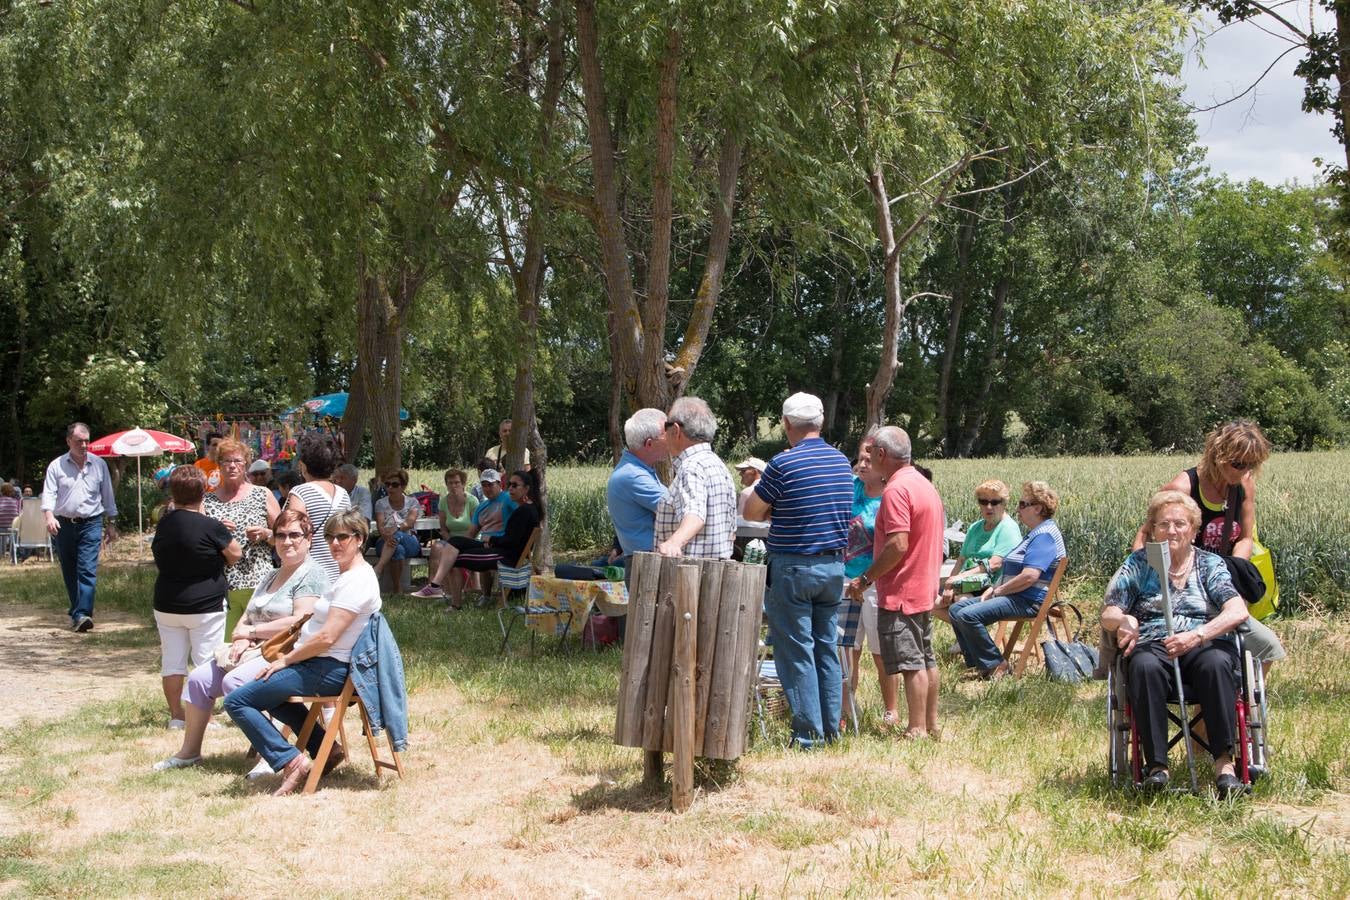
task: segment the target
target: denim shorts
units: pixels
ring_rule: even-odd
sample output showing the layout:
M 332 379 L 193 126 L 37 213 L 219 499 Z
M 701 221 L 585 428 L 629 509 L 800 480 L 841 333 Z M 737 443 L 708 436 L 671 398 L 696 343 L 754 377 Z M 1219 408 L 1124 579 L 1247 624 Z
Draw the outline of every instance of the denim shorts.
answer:
M 886 673 L 891 674 L 937 667 L 932 645 L 931 612 L 910 614 L 880 609 L 878 613 L 878 626 L 880 653 Z

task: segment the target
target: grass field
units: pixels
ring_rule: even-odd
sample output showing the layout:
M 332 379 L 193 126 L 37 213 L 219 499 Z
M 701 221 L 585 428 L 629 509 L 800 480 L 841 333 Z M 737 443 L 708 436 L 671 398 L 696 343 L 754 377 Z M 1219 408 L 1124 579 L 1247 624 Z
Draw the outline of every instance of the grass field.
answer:
M 47 566 L 0 567 L 0 623 L 23 622 L 17 640 L 0 641 L 0 694 L 27 719 L 0 731 L 0 894 L 47 896 L 227 896 L 303 892 L 314 895 L 803 896 L 941 895 L 1350 896 L 1350 618 L 1326 612 L 1344 605 L 1342 595 L 1307 593 L 1302 614 L 1273 619 L 1290 653 L 1271 680 L 1273 773 L 1248 801 L 1220 803 L 1208 795 L 1143 798 L 1108 784 L 1102 685 L 1065 686 L 1034 675 L 1018 683 L 960 683 L 951 660 L 942 659 L 942 742 L 898 743 L 878 730 L 879 701 L 870 662 L 862 672 L 863 733 L 813 756 L 789 752 L 779 724 L 740 761 L 734 773 L 705 773 L 693 810 L 680 817 L 667 812 L 667 794 L 642 788 L 640 754 L 611 744 L 618 652 L 498 656 L 496 617 L 486 610 L 447 615 L 433 602 L 396 598 L 385 607 L 407 662 L 412 732 L 406 781 L 377 781 L 359 755 L 313 796 L 275 799 L 239 776 L 250 767 L 233 726 L 209 733 L 203 767 L 153 774 L 148 766 L 177 747 L 158 690 L 158 649 L 148 605 L 154 569 L 122 563 L 100 576 L 98 629 L 82 638 L 59 628 L 65 602 L 57 573 Z M 1090 616 L 1120 549 L 1074 523 L 1113 523 L 1119 536 L 1133 531 L 1142 495 L 1178 468 L 1172 459 L 940 463 L 936 477 L 955 515 L 970 516 L 958 501 L 983 477 L 1046 477 L 1066 497 L 1062 516 L 1072 552 L 1102 568 L 1081 575 L 1070 591 Z M 1345 532 L 1329 506 L 1346 488 L 1346 454 L 1275 458 L 1262 482 L 1262 535 L 1328 541 Z M 554 515 L 562 520 L 566 494 L 595 494 L 605 470 L 557 471 Z M 58 697 L 62 683 L 91 684 L 89 702 Z M 1334 562 L 1320 542 L 1303 572 Z

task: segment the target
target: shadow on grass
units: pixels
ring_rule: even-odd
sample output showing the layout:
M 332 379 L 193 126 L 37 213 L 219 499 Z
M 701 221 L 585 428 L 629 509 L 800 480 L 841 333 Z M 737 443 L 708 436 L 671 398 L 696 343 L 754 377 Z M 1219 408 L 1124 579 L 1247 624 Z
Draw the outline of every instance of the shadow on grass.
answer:
M 614 810 L 644 813 L 666 811 L 670 806 L 670 793 L 668 782 L 657 785 L 642 781 L 623 783 L 603 781 L 588 789 L 572 795 L 572 806 L 583 814 Z

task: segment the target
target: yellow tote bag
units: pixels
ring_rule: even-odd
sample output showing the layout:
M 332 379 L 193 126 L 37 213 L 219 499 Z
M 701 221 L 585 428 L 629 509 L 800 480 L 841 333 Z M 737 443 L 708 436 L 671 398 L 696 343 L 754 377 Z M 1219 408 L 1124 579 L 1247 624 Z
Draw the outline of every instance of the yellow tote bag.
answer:
M 1254 538 L 1254 548 L 1250 560 L 1260 574 L 1266 586 L 1266 591 L 1259 601 L 1248 604 L 1249 613 L 1258 620 L 1265 620 L 1279 608 L 1279 589 L 1276 581 L 1273 557 L 1269 549 Z

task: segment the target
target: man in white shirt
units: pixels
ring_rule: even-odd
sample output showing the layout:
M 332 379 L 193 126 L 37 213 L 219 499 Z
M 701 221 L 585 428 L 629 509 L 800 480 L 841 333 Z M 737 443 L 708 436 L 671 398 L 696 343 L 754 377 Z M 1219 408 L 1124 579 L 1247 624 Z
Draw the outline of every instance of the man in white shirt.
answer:
M 69 614 L 73 630 L 83 633 L 92 629 L 97 567 L 104 528 L 103 519 L 107 515 L 110 539 L 117 537 L 112 521 L 117 515 L 111 475 L 106 464 L 101 458 L 89 454 L 90 430 L 84 423 L 76 422 L 67 427 L 66 438 L 69 452 L 52 461 L 47 467 L 41 501 L 47 528 L 59 560 L 69 599 Z
M 358 469 L 353 465 L 349 463 L 340 466 L 336 469 L 332 477 L 332 481 L 346 490 L 350 496 L 352 508 L 360 509 L 365 515 L 368 521 L 374 519 L 372 499 L 370 491 L 366 486 L 358 485 Z

